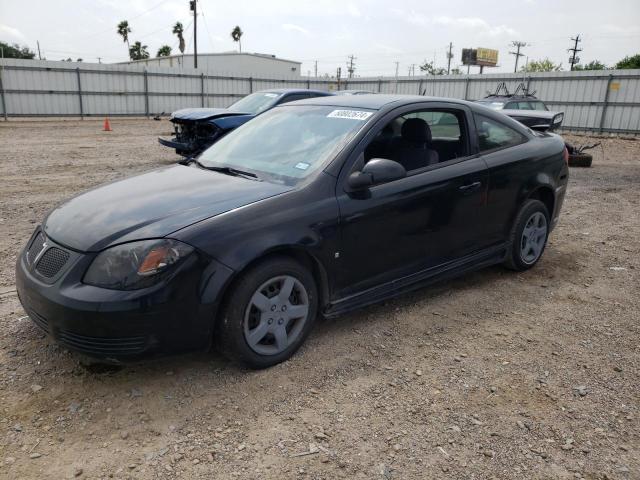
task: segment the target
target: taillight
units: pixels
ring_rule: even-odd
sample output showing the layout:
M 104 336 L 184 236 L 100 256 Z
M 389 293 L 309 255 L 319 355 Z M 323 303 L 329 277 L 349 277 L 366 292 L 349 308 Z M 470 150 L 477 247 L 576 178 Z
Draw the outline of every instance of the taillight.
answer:
M 569 150 L 565 147 L 563 151 L 563 158 L 565 162 L 565 163 L 568 167 L 569 154 L 568 151 Z

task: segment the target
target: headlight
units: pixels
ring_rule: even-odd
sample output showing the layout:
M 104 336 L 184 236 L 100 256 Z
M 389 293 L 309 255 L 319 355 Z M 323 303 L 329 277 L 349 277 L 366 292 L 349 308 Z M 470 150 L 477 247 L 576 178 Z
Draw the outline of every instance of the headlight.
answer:
M 105 288 L 120 290 L 133 290 L 152 286 L 168 276 L 175 267 L 179 263 L 193 251 L 193 247 L 172 239 L 156 239 L 127 243 L 110 248 L 98 254 L 91 264 L 84 277 L 83 282 L 88 284 Z

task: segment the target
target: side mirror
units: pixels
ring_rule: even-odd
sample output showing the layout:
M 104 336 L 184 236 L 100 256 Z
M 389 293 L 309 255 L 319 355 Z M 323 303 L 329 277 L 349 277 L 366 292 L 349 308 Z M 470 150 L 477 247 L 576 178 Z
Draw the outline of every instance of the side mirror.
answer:
M 374 158 L 367 162 L 362 170 L 351 174 L 348 179 L 348 185 L 351 189 L 356 190 L 362 189 L 374 185 L 392 181 L 406 177 L 406 170 L 400 163 L 388 159 Z

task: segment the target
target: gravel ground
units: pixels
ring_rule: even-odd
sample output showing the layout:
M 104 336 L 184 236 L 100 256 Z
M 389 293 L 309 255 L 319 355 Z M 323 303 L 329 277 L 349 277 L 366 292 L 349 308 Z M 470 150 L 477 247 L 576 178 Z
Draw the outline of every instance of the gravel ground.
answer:
M 0 478 L 63 478 L 416 479 L 433 478 L 640 479 L 640 361 L 638 340 L 640 313 L 640 141 L 605 139 L 591 169 L 573 169 L 562 219 L 540 264 L 530 272 L 514 273 L 495 267 L 330 321 L 321 322 L 300 352 L 284 364 L 260 372 L 241 370 L 213 352 L 169 358 L 113 370 L 82 367 L 77 357 L 49 342 L 26 317 L 13 290 L 15 255 L 48 209 L 68 197 L 91 186 L 176 161 L 172 153 L 156 144 L 155 136 L 170 131 L 168 121 L 113 120 L 114 132 L 102 132 L 98 121 L 0 122 Z

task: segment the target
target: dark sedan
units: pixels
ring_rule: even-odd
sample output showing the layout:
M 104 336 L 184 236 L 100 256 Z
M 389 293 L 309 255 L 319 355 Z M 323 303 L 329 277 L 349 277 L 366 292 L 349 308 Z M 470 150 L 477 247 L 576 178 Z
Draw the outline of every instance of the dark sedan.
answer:
M 273 89 L 252 93 L 226 108 L 187 108 L 176 111 L 171 114 L 170 119 L 174 126 L 174 137 L 168 139 L 162 137 L 158 138 L 159 143 L 170 148 L 174 148 L 177 154 L 187 157 L 192 157 L 200 153 L 231 131 L 260 114 L 278 105 L 299 100 L 331 95 L 331 93 L 326 91 L 303 89 Z
M 332 317 L 421 286 L 501 262 L 513 270 L 528 270 L 541 259 L 547 239 L 559 216 L 568 179 L 564 142 L 554 134 L 533 132 L 517 122 L 480 105 L 464 101 L 413 96 L 361 95 L 317 98 L 273 108 L 221 139 L 189 165 L 171 166 L 102 186 L 73 198 L 51 211 L 27 242 L 17 261 L 17 290 L 23 306 L 33 321 L 65 347 L 106 360 L 121 361 L 155 353 L 205 349 L 213 342 L 229 357 L 256 369 L 286 360 L 300 347 L 319 316 Z

